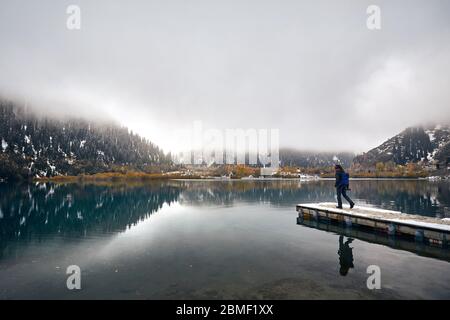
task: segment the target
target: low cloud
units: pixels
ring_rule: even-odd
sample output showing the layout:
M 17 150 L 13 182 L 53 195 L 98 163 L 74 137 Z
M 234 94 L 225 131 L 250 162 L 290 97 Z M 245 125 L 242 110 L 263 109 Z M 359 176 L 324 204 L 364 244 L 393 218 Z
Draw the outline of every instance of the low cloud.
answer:
M 380 1 L 382 30 L 371 31 L 366 28 L 366 11 L 369 1 L 285 1 L 133 1 L 77 1 L 82 13 L 82 28 L 78 31 L 68 31 L 66 27 L 66 8 L 71 2 L 46 0 L 37 2 L 5 0 L 0 11 L 0 94 L 35 104 L 42 114 L 74 115 L 99 119 L 110 118 L 118 121 L 166 148 L 178 148 L 171 134 L 175 129 L 191 128 L 193 121 L 200 120 L 208 127 L 222 130 L 228 128 L 280 129 L 280 146 L 308 149 L 365 151 L 410 125 L 449 120 L 450 50 L 450 3 L 443 1 Z

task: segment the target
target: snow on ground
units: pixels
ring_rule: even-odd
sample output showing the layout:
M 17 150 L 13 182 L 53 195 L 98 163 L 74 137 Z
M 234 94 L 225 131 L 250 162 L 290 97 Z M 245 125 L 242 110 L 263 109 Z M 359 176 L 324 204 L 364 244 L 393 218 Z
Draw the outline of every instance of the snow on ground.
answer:
M 323 210 L 334 213 L 341 213 L 357 217 L 370 218 L 376 219 L 388 222 L 395 222 L 415 226 L 427 227 L 435 229 L 450 231 L 450 219 L 442 219 L 417 215 L 408 214 L 397 211 L 388 210 L 370 207 L 355 206 L 353 209 L 348 208 L 340 209 L 336 208 L 336 203 L 316 203 L 314 204 L 298 204 L 300 206 L 312 209 Z
M 426 132 L 428 135 L 431 142 L 435 140 L 434 130 L 426 130 Z
M 8 147 L 8 143 L 2 138 L 1 144 L 2 148 L 2 151 L 5 152 L 7 147 Z

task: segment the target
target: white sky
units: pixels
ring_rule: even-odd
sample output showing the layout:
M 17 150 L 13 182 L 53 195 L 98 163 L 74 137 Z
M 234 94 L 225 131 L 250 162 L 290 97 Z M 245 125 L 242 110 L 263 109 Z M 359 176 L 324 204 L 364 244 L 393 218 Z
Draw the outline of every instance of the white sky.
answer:
M 41 112 L 84 116 L 96 118 L 112 117 L 153 141 L 167 151 L 182 149 L 181 140 L 173 136 L 174 130 L 192 127 L 194 121 L 201 120 L 205 128 L 220 129 L 233 128 L 280 129 L 280 145 L 299 149 L 366 151 L 408 126 L 429 122 L 450 121 L 450 2 L 446 0 L 333 1 L 199 0 L 116 1 L 0 0 L 0 94 L 29 101 L 39 107 Z M 69 31 L 66 27 L 66 7 L 75 3 L 81 7 L 81 31 Z M 381 31 L 371 31 L 366 28 L 366 9 L 371 3 L 381 7 Z

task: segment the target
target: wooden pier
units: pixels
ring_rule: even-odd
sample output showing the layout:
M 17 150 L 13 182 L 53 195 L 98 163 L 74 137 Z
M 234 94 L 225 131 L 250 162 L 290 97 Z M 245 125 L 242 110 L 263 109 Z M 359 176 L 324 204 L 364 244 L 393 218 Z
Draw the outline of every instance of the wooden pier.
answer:
M 361 228 L 376 233 L 382 233 L 389 237 L 397 237 L 407 238 L 425 244 L 438 247 L 447 248 L 450 243 L 450 219 L 442 219 L 402 213 L 397 211 L 385 210 L 369 207 L 356 206 L 352 209 L 347 208 L 341 209 L 336 208 L 336 203 L 313 203 L 311 204 L 301 204 L 297 205 L 298 217 L 298 223 L 301 224 L 306 220 L 325 222 L 335 224 L 339 224 L 347 228 Z

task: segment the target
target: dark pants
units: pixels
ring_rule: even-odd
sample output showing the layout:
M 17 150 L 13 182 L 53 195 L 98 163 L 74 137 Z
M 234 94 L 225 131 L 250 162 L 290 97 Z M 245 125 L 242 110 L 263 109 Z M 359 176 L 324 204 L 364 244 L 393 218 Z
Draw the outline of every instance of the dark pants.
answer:
M 354 204 L 352 200 L 350 199 L 346 193 L 346 189 L 347 189 L 345 185 L 341 185 L 336 188 L 337 194 L 338 207 L 342 207 L 342 202 L 341 195 L 347 200 L 350 205 L 352 205 Z

